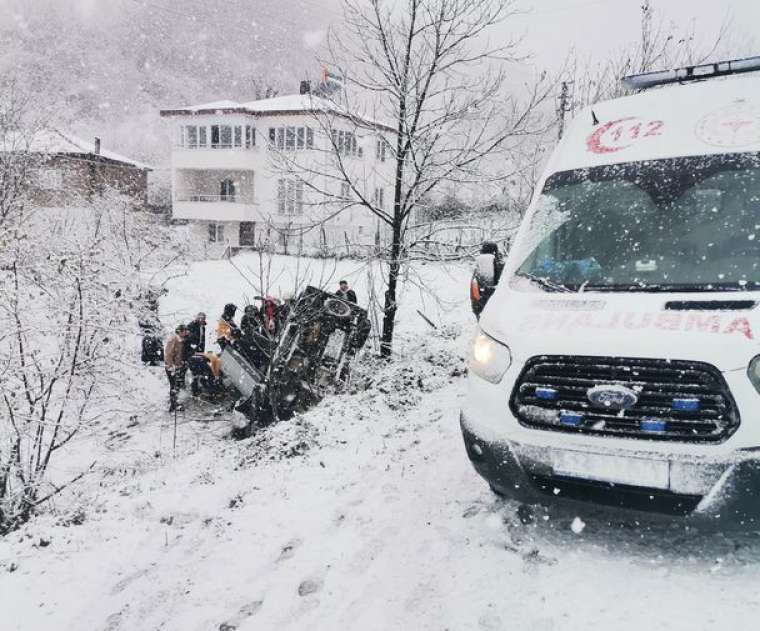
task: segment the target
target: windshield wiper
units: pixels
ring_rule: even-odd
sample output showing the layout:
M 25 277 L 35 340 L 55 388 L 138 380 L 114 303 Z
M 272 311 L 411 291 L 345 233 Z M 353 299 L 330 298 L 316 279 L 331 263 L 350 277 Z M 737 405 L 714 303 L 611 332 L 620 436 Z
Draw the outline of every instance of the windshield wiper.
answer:
M 526 272 L 519 271 L 514 274 L 519 277 L 525 278 L 547 290 L 555 292 L 565 292 L 563 293 L 574 292 L 571 288 L 559 283 L 552 281 L 545 277 L 542 277 Z
M 758 282 L 749 282 L 745 285 L 739 285 L 735 283 L 696 283 L 692 284 L 686 283 L 652 283 L 648 284 L 628 283 L 600 284 L 588 284 L 583 287 L 583 291 L 600 292 L 631 292 L 654 293 L 726 292 L 736 292 L 758 290 Z

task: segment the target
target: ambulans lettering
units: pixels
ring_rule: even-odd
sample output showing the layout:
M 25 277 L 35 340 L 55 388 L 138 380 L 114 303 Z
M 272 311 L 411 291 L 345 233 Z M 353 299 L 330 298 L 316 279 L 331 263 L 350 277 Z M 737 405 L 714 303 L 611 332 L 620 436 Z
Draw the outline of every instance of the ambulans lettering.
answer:
M 657 314 L 655 327 L 662 330 L 671 331 L 677 331 L 681 329 L 682 314 L 675 312 L 665 312 Z
M 716 333 L 720 331 L 720 317 L 716 315 L 706 315 L 695 313 L 689 313 L 686 318 L 684 330 L 688 332 L 693 330 L 700 332 L 711 332 Z
M 732 333 L 737 332 L 743 334 L 746 338 L 752 340 L 753 338 L 753 334 L 749 322 L 746 318 L 738 318 L 731 322 L 725 330 L 724 333 Z
M 686 314 L 675 312 L 617 312 L 607 313 L 581 312 L 531 312 L 524 315 L 519 327 L 521 331 L 543 331 L 564 332 L 570 334 L 582 329 L 617 331 L 655 331 L 712 334 L 739 335 L 749 340 L 754 340 L 754 335 L 751 325 L 747 318 L 728 319 L 720 315 Z
M 623 325 L 625 329 L 632 330 L 638 330 L 651 327 L 652 314 L 646 313 L 626 313 L 624 316 Z
M 613 153 L 627 148 L 643 139 L 662 135 L 665 123 L 661 120 L 645 121 L 636 117 L 629 117 L 602 124 L 587 138 L 587 150 L 593 153 L 600 154 Z

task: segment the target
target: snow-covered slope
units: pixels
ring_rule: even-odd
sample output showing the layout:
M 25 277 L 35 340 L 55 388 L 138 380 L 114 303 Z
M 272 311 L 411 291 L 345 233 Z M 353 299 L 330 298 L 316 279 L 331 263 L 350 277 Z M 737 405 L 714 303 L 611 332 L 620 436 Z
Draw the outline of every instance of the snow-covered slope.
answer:
M 458 431 L 458 408 L 464 388 L 463 357 L 474 326 L 466 304 L 467 269 L 425 266 L 415 278 L 448 300 L 438 308 L 409 286 L 399 317 L 398 355 L 391 365 L 366 356 L 355 369 L 354 391 L 327 400 L 306 414 L 239 443 L 228 440 L 226 425 L 208 408 L 193 407 L 179 420 L 176 450 L 172 446 L 173 419 L 163 412 L 165 394 L 160 372 L 145 378 L 153 410 L 116 428 L 106 428 L 83 444 L 98 462 L 95 472 L 51 511 L 0 543 L 0 611 L 3 630 L 303 630 L 433 630 L 714 629 L 743 628 L 759 608 L 756 536 L 710 537 L 676 527 L 624 524 L 610 526 L 588 514 L 539 513 L 532 524 L 521 525 L 512 506 L 495 499 L 468 464 Z M 204 307 L 211 315 L 252 288 L 223 261 L 195 265 L 189 277 L 175 280 L 161 308 L 165 315 L 186 316 Z M 364 303 L 366 270 L 354 263 L 312 262 L 314 275 L 348 276 Z M 289 277 L 302 262 L 278 257 L 272 266 Z M 433 331 L 414 311 L 419 308 L 443 327 Z

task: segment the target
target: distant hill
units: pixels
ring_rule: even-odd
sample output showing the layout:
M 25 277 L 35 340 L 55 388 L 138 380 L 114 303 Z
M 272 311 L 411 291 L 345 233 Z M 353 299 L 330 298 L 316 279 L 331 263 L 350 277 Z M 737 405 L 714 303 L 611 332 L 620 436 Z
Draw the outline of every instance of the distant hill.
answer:
M 316 75 L 319 68 L 315 58 L 328 27 L 337 15 L 339 0 L 68 0 L 0 0 L 0 73 L 15 72 L 35 95 L 40 106 L 54 106 L 58 124 L 84 136 L 99 134 L 107 146 L 154 164 L 166 164 L 170 147 L 165 123 L 159 119 L 157 109 L 224 98 L 247 100 L 264 97 L 267 87 L 283 93 L 297 91 L 299 79 Z

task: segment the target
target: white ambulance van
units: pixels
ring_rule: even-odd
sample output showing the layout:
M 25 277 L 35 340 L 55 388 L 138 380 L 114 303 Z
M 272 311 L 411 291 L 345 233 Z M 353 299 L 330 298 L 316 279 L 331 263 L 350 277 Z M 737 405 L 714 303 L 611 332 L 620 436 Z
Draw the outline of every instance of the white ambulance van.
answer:
M 627 78 L 637 94 L 596 105 L 579 113 L 556 148 L 510 252 L 499 286 L 483 311 L 469 361 L 469 392 L 460 415 L 467 454 L 478 473 L 501 495 L 526 503 L 578 502 L 747 524 L 760 518 L 760 74 L 743 74 L 760 68 L 760 57 Z

